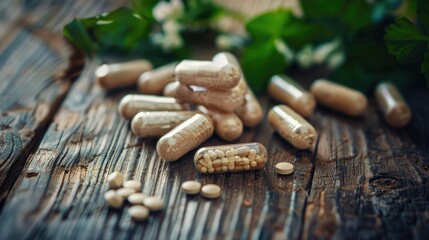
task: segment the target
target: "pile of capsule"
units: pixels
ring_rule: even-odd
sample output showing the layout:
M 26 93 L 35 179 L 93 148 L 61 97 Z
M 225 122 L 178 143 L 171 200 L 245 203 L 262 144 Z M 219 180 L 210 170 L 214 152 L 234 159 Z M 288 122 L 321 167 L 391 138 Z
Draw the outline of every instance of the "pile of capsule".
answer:
M 284 104 L 275 106 L 269 111 L 268 120 L 271 126 L 285 139 L 298 149 L 306 149 L 315 150 L 314 146 L 317 136 L 316 130 L 305 118 L 311 116 L 316 105 L 316 101 L 322 105 L 352 117 L 360 116 L 364 114 L 368 104 L 367 98 L 361 93 L 357 91 L 323 79 L 317 80 L 310 86 L 310 92 L 306 90 L 291 78 L 284 75 L 276 75 L 271 78 L 268 88 L 269 95 Z M 375 90 L 375 98 L 382 113 L 387 123 L 393 127 L 400 127 L 404 126 L 410 121 L 411 115 L 410 109 L 394 85 L 387 82 L 379 84 Z M 317 156 L 322 159 L 327 157 L 323 149 L 319 149 Z
M 159 137 L 157 144 L 157 153 L 163 160 L 170 161 L 177 160 L 201 144 L 215 133 L 225 141 L 234 141 L 242 135 L 243 127 L 254 127 L 263 120 L 263 111 L 257 99 L 249 88 L 243 75 L 237 60 L 231 53 L 222 52 L 215 55 L 211 61 L 184 60 L 178 63 L 172 63 L 153 70 L 150 63 L 144 60 L 140 60 L 121 64 L 103 65 L 96 70 L 96 75 L 99 85 L 106 89 L 110 89 L 137 85 L 139 94 L 130 94 L 123 97 L 119 104 L 118 109 L 122 116 L 131 120 L 131 129 L 137 136 L 145 138 L 152 137 Z M 235 154 L 227 157 L 227 152 L 237 152 L 244 144 L 229 145 L 221 157 L 200 159 L 197 155 L 206 150 L 201 150 L 196 154 L 194 162 L 198 170 L 203 173 L 208 173 L 259 169 L 263 167 L 267 158 L 266 148 L 258 143 L 245 144 L 251 155 Z

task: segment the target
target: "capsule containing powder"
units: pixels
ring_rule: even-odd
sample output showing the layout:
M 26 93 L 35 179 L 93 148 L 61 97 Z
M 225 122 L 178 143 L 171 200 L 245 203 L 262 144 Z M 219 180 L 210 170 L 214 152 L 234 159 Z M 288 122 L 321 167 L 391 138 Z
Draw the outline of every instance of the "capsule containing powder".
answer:
M 269 95 L 282 103 L 287 105 L 291 107 L 295 111 L 301 115 L 305 117 L 309 117 L 313 113 L 316 103 L 314 96 L 289 77 L 284 75 L 276 75 L 272 77 L 268 86 L 268 91 Z
M 200 173 L 217 173 L 232 172 L 247 171 L 263 169 L 267 161 L 267 152 L 265 147 L 259 143 L 239 143 L 241 144 L 236 144 L 216 146 L 207 147 L 199 149 L 194 156 L 194 165 Z
M 130 94 L 123 97 L 120 102 L 118 108 L 119 113 L 124 117 L 128 119 L 132 119 L 138 112 L 147 111 L 184 111 L 188 109 L 187 105 L 178 103 L 175 98 L 147 95 Z
M 141 74 L 152 69 L 152 65 L 149 61 L 141 59 L 142 60 L 138 60 L 121 63 L 111 64 L 104 64 L 98 67 L 95 72 L 96 80 L 99 85 L 103 88 L 109 90 L 119 88 L 135 86 Z
M 134 134 L 140 137 L 160 137 L 168 132 L 178 125 L 195 115 L 198 112 L 186 111 L 155 111 L 153 112 L 140 112 L 135 115 L 131 122 L 131 128 Z
M 213 134 L 214 128 L 212 120 L 208 116 L 201 114 L 197 114 L 192 117 L 179 125 L 160 138 L 158 142 L 156 147 L 158 155 L 165 161 L 173 161 L 177 160 L 196 147 L 201 144 L 206 140 Z
M 408 124 L 411 118 L 411 111 L 407 104 L 397 89 L 392 83 L 385 82 L 380 84 L 376 87 L 375 94 L 376 100 L 388 124 L 394 127 L 402 127 Z
M 239 94 L 235 91 L 227 90 L 212 90 L 194 86 L 190 87 L 181 84 L 172 92 L 175 98 L 180 101 L 193 103 L 197 105 L 203 105 L 208 108 L 230 113 L 234 112 L 238 108 L 243 104 L 244 100 L 243 95 Z
M 348 115 L 353 116 L 358 116 L 364 113 L 366 109 L 367 105 L 367 100 L 365 96 L 361 93 L 357 91 L 326 80 L 316 80 L 312 85 L 310 90 L 313 94 L 318 102 L 328 107 Z
M 174 97 L 174 93 L 177 88 L 179 87 L 180 83 L 181 82 L 175 81 L 169 83 L 164 87 L 162 95 L 168 97 Z
M 146 94 L 150 94 L 157 95 L 162 93 L 165 86 L 169 83 L 174 81 L 174 73 L 177 62 L 172 63 L 168 64 L 144 73 L 139 77 L 138 83 L 138 87 L 139 93 Z
M 236 114 L 232 113 L 225 113 L 213 110 L 210 110 L 202 106 L 199 106 L 198 109 L 203 113 L 211 117 L 213 121 L 215 129 L 215 133 L 221 138 L 226 141 L 233 141 L 238 139 L 242 135 L 243 131 L 243 125 L 240 119 Z
M 245 126 L 249 127 L 253 127 L 257 125 L 263 120 L 264 114 L 262 108 L 257 99 L 251 90 L 248 86 L 241 68 L 240 69 L 240 65 L 235 56 L 230 53 L 226 52 L 220 52 L 213 57 L 213 62 L 223 65 L 226 64 L 233 64 L 240 70 L 241 76 L 239 83 L 236 87 L 231 90 L 234 91 L 239 95 L 244 94 L 244 104 L 235 110 L 236 115 L 240 118 Z
M 281 136 L 295 147 L 299 149 L 307 149 L 312 147 L 317 138 L 317 134 L 313 126 L 309 123 L 302 117 L 291 109 L 290 107 L 283 105 L 277 105 L 270 110 L 268 116 L 268 122 Z
M 183 60 L 176 66 L 175 71 L 175 76 L 178 81 L 183 84 L 188 85 L 193 85 L 205 87 L 211 89 L 222 90 L 226 89 L 230 89 L 236 86 L 240 79 L 240 73 L 238 69 L 234 65 L 230 64 L 220 65 L 210 61 Z

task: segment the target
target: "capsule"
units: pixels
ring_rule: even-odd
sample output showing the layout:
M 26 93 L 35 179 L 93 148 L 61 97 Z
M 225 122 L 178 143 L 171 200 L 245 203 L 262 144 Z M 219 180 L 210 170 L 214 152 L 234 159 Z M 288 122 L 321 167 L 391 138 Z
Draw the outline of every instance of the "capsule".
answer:
M 296 82 L 287 76 L 283 75 L 276 75 L 272 77 L 268 86 L 268 92 L 270 96 L 274 98 L 280 102 L 289 106 L 295 111 L 301 115 L 305 117 L 309 117 L 313 113 L 316 103 L 314 96 L 303 88 Z
M 179 125 L 160 138 L 157 144 L 157 153 L 163 160 L 168 161 L 173 161 L 177 160 L 209 138 L 213 134 L 214 128 L 212 120 L 208 116 L 201 114 L 197 114 L 192 117 Z
M 162 93 L 165 86 L 169 83 L 174 81 L 174 72 L 177 64 L 178 63 L 174 62 L 144 73 L 139 77 L 138 83 L 138 87 L 139 93 L 146 94 L 150 94 L 157 95 Z
M 238 69 L 234 65 L 230 64 L 220 65 L 210 61 L 183 60 L 176 66 L 175 71 L 175 75 L 177 80 L 181 83 L 187 85 L 195 85 L 205 87 L 211 89 L 221 90 L 230 89 L 236 86 L 240 79 L 240 73 Z
M 168 97 L 174 97 L 174 93 L 177 87 L 178 88 L 180 84 L 180 82 L 176 81 L 174 81 L 169 83 L 164 87 L 162 95 Z
M 267 160 L 267 152 L 265 147 L 259 143 L 239 143 L 241 144 L 236 144 L 216 146 L 202 148 L 197 151 L 194 157 L 194 165 L 200 173 L 215 173 L 234 172 L 255 170 L 264 168 Z
M 134 134 L 140 137 L 160 137 L 168 132 L 178 125 L 195 115 L 198 112 L 186 111 L 155 111 L 153 112 L 140 112 L 135 115 L 131 122 L 131 128 Z
M 351 116 L 358 116 L 364 113 L 366 109 L 367 105 L 367 100 L 365 96 L 361 93 L 357 91 L 331 82 L 326 80 L 316 80 L 312 85 L 310 90 L 313 94 L 317 100 L 317 101 L 326 106 Z
M 244 100 L 243 95 L 237 93 L 237 92 L 229 90 L 211 90 L 199 87 L 195 87 L 191 88 L 185 85 L 181 84 L 173 91 L 174 97 L 180 101 L 189 102 L 193 103 L 197 105 L 203 105 L 208 108 L 229 113 L 233 112 L 243 104 Z
M 227 64 L 229 63 L 235 65 L 240 70 L 241 76 L 239 83 L 233 90 L 239 95 L 244 94 L 244 103 L 240 107 L 235 110 L 236 115 L 240 118 L 245 126 L 249 127 L 253 127 L 257 125 L 263 120 L 264 114 L 262 108 L 257 99 L 251 90 L 248 86 L 246 81 L 242 70 L 239 63 L 235 57 L 235 56 L 230 53 L 226 52 L 220 52 L 213 57 L 213 62 L 220 64 Z
M 120 102 L 118 108 L 119 113 L 124 117 L 128 119 L 132 119 L 138 112 L 145 111 L 182 111 L 187 110 L 188 107 L 184 104 L 179 104 L 174 98 L 149 95 L 130 94 L 123 97 Z
M 411 111 L 409 107 L 397 89 L 393 84 L 386 82 L 380 84 L 376 87 L 375 94 L 376 100 L 388 124 L 394 127 L 402 127 L 406 125 L 410 121 L 411 117 Z
M 119 88 L 135 86 L 141 74 L 152 69 L 152 65 L 149 61 L 141 59 L 142 60 L 138 60 L 121 63 L 111 64 L 104 64 L 98 67 L 95 72 L 96 80 L 99 85 L 105 89 L 109 90 Z
M 314 127 L 298 114 L 289 107 L 284 105 L 277 105 L 270 110 L 268 116 L 268 122 L 281 136 L 295 147 L 299 149 L 308 149 L 312 147 L 316 139 L 317 135 Z
M 210 110 L 202 106 L 199 106 L 198 109 L 203 113 L 211 117 L 213 121 L 215 129 L 215 133 L 221 138 L 226 141 L 233 141 L 238 139 L 242 135 L 243 131 L 243 124 L 236 114 L 232 113 L 227 113 L 219 112 L 214 110 Z

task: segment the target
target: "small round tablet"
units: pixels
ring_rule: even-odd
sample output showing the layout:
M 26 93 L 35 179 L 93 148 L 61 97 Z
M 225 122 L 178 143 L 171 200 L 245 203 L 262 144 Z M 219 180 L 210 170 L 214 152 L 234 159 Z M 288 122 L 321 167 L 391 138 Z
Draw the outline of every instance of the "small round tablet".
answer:
M 125 199 L 132 194 L 136 192 L 136 190 L 135 189 L 127 188 L 121 188 L 116 191 L 117 194 Z
M 204 185 L 201 190 L 203 196 L 210 199 L 214 199 L 220 197 L 221 193 L 221 189 L 218 185 L 214 184 L 206 184 L 208 185 Z
M 126 188 L 133 189 L 137 192 L 139 192 L 141 189 L 141 183 L 139 181 L 133 180 L 128 180 L 123 183 L 123 187 Z
M 294 170 L 294 165 L 290 163 L 286 162 L 280 162 L 275 165 L 276 171 L 278 174 L 285 175 L 291 174 Z
M 112 208 L 118 209 L 122 207 L 123 203 L 123 198 L 116 192 L 118 191 L 112 190 L 108 190 L 104 195 L 104 197 L 109 206 Z
M 149 209 L 146 207 L 140 205 L 137 205 L 129 207 L 127 211 L 130 216 L 135 220 L 137 220 L 139 221 L 147 219 L 149 215 Z
M 163 206 L 163 200 L 157 197 L 147 197 L 143 200 L 143 204 L 152 211 L 159 211 Z
M 183 192 L 190 195 L 194 195 L 199 193 L 201 189 L 201 183 L 194 181 L 186 181 L 182 183 L 181 187 Z
M 143 200 L 147 197 L 142 193 L 134 193 L 130 195 L 129 195 L 127 199 L 129 200 L 127 201 L 134 205 L 141 205 L 143 204 Z

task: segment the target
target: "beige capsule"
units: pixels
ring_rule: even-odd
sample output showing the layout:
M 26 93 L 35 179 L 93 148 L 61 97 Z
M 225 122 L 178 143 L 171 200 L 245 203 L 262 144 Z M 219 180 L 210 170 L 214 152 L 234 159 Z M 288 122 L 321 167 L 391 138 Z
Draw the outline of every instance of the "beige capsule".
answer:
M 335 83 L 326 80 L 320 79 L 322 80 L 316 80 L 312 85 L 310 90 L 313 94 L 318 102 L 328 107 L 348 115 L 353 116 L 358 116 L 364 113 L 367 107 L 367 100 L 365 96 L 361 93 L 357 91 Z
M 221 189 L 218 185 L 214 184 L 206 184 L 208 185 L 204 185 L 201 189 L 201 194 L 205 197 L 209 199 L 213 199 L 218 198 L 221 196 Z
M 120 102 L 118 106 L 118 110 L 120 114 L 124 117 L 128 119 L 132 119 L 138 112 L 147 111 L 183 111 L 188 109 L 187 104 L 179 104 L 175 99 L 171 97 L 167 97 L 148 95 L 129 94 L 123 97 Z
M 163 205 L 163 200 L 157 197 L 151 196 L 150 197 L 146 197 L 143 201 L 143 203 L 146 207 L 150 209 L 150 211 L 158 211 L 162 209 Z
M 149 216 L 150 211 L 149 210 L 148 208 L 143 206 L 137 205 L 136 205 L 128 208 L 127 212 L 133 220 L 140 221 L 146 220 Z
M 172 63 L 168 64 L 144 73 L 139 77 L 138 83 L 138 87 L 139 93 L 146 94 L 150 94 L 157 95 L 162 93 L 165 86 L 169 83 L 174 82 L 174 73 L 177 62 Z
M 113 208 L 117 209 L 122 207 L 124 200 L 125 199 L 114 190 L 108 190 L 104 195 L 104 197 L 108 205 L 112 208 Z
M 264 116 L 263 110 L 259 102 L 251 90 L 248 86 L 241 68 L 240 69 L 240 65 L 235 56 L 230 53 L 226 52 L 220 52 L 213 57 L 213 62 L 220 64 L 227 64 L 229 63 L 235 65 L 240 70 L 241 76 L 239 83 L 232 91 L 237 92 L 237 95 L 244 94 L 244 102 L 240 107 L 235 110 L 236 115 L 240 118 L 245 126 L 249 127 L 253 127 L 259 124 L 262 120 Z
M 268 116 L 268 122 L 281 136 L 295 147 L 299 149 L 307 149 L 312 147 L 316 139 L 317 134 L 313 126 L 309 123 L 302 117 L 291 109 L 291 108 L 284 105 L 277 105 L 270 110 Z
M 202 105 L 208 108 L 230 113 L 234 112 L 237 109 L 243 104 L 244 100 L 244 96 L 236 91 L 228 90 L 211 90 L 195 86 L 189 87 L 185 85 L 182 84 L 178 85 L 173 94 L 176 99 L 180 101 L 193 103 L 197 105 Z
M 121 187 L 122 187 L 124 179 L 123 175 L 119 172 L 114 172 L 110 174 L 109 174 L 107 178 L 108 184 L 109 182 L 109 187 L 112 189 L 117 189 Z
M 180 84 L 180 82 L 176 81 L 175 81 L 168 83 L 164 88 L 162 94 L 163 96 L 168 97 L 174 97 L 174 95 L 176 88 L 178 88 Z
M 143 60 L 138 60 L 121 63 L 111 64 L 104 64 L 98 67 L 95 72 L 96 79 L 98 84 L 105 89 L 109 90 L 118 88 L 135 86 L 141 74 L 152 69 L 152 65 L 149 61 L 141 59 Z
M 143 203 L 143 201 L 146 197 L 147 196 L 142 193 L 131 193 L 133 194 L 129 195 L 127 199 L 128 201 L 129 202 L 134 205 L 142 205 Z
M 203 113 L 211 117 L 213 121 L 215 129 L 215 133 L 221 138 L 226 141 L 233 141 L 238 139 L 242 135 L 243 131 L 243 124 L 236 114 L 232 113 L 225 113 L 213 110 L 210 110 L 202 106 L 199 106 L 198 109 Z
M 313 113 L 316 103 L 314 96 L 303 88 L 299 84 L 289 77 L 284 75 L 274 75 L 270 80 L 268 87 L 268 91 L 269 95 L 282 103 L 287 105 L 291 107 L 295 111 L 301 115 L 305 117 L 309 117 Z
M 125 199 L 132 194 L 136 192 L 137 191 L 133 188 L 118 188 L 120 189 L 116 190 L 116 193 L 120 196 Z
M 183 60 L 176 66 L 175 70 L 175 74 L 176 80 L 185 85 L 195 85 L 205 87 L 210 89 L 214 89 L 221 90 L 230 89 L 236 86 L 240 79 L 240 73 L 238 69 L 234 65 L 230 64 L 220 65 L 210 61 Z
M 195 115 L 198 112 L 186 111 L 154 111 L 152 112 L 141 112 L 134 116 L 131 122 L 131 128 L 134 134 L 140 137 L 160 137 L 168 132 L 178 125 Z
M 134 180 L 128 180 L 123 183 L 123 187 L 129 189 L 133 189 L 137 192 L 141 191 L 141 186 L 142 186 L 140 181 Z
M 157 152 L 160 157 L 164 160 L 169 161 L 173 161 L 177 160 L 209 138 L 213 134 L 214 128 L 212 120 L 208 116 L 201 114 L 197 114 L 182 123 L 160 138 L 157 144 Z
M 202 173 L 215 173 L 232 172 L 256 170 L 264 168 L 268 156 L 266 148 L 261 143 L 242 143 L 238 144 L 234 144 L 224 145 L 205 147 L 198 150 L 194 157 L 194 164 L 198 171 Z M 207 157 L 211 152 L 215 152 L 217 157 L 214 159 Z M 209 171 L 212 167 L 214 171 Z
M 375 93 L 376 100 L 388 124 L 394 127 L 402 127 L 408 124 L 411 118 L 411 111 L 409 107 L 401 95 L 398 90 L 393 84 L 388 82 L 384 82 L 379 84 L 376 88 Z
M 182 183 L 181 187 L 183 192 L 184 192 L 189 195 L 195 195 L 199 193 L 201 189 L 201 183 L 198 183 L 200 182 L 189 180 L 191 181 L 186 181 Z

